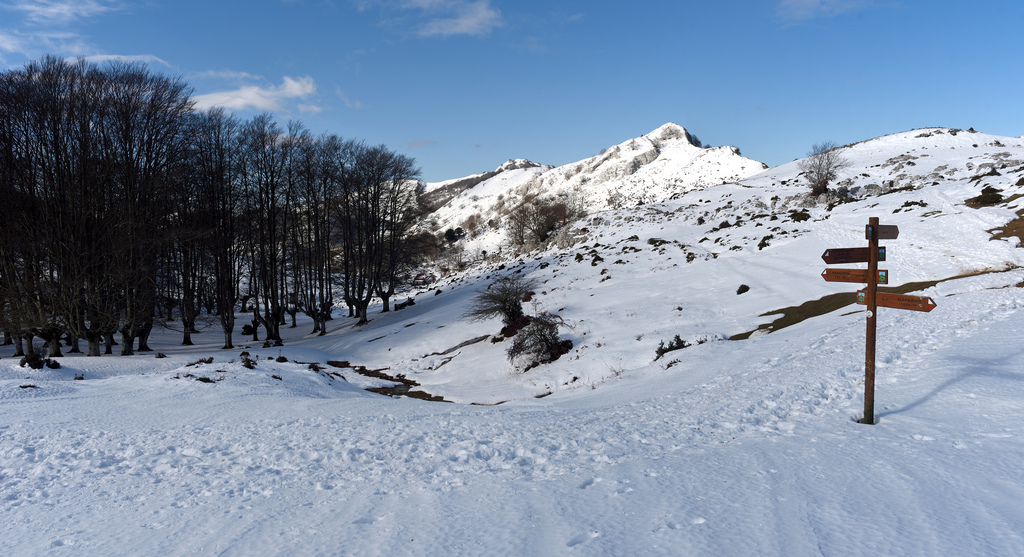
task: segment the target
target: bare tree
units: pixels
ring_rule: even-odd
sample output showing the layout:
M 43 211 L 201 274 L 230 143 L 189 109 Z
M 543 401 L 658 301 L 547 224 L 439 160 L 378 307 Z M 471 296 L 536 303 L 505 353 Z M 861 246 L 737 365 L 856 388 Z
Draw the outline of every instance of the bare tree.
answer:
M 849 166 L 849 161 L 842 154 L 843 148 L 831 141 L 813 144 L 806 158 L 800 161 L 799 166 L 811 184 L 811 193 L 816 196 L 827 192 L 829 183 L 835 179 L 839 170 Z
M 289 200 L 286 196 L 284 174 L 286 157 L 282 147 L 283 132 L 269 114 L 264 113 L 247 122 L 242 129 L 242 170 L 240 175 L 245 193 L 246 207 L 245 223 L 249 242 L 249 291 L 255 299 L 254 319 L 265 328 L 267 339 L 277 346 L 283 345 L 280 335 L 280 324 L 284 315 L 282 273 L 282 257 L 286 235 L 284 217 L 288 210 Z
M 211 261 L 213 295 L 225 341 L 223 349 L 233 348 L 232 336 L 235 323 L 235 306 L 237 302 L 243 255 L 243 246 L 240 240 L 239 213 L 243 194 L 238 176 L 239 166 L 239 143 L 240 123 L 237 118 L 228 115 L 221 109 L 216 109 L 200 115 L 196 120 L 192 146 L 193 177 L 201 184 L 201 203 L 211 229 L 207 244 L 208 256 Z
M 387 298 L 392 291 L 390 285 L 382 282 L 393 282 L 395 274 L 390 271 L 400 263 L 388 254 L 404 254 L 404 238 L 409 232 L 408 209 L 414 204 L 416 183 L 414 179 L 418 174 L 413 159 L 394 153 L 382 145 L 373 147 L 355 143 L 349 153 L 351 162 L 344 175 L 340 197 L 343 215 L 339 222 L 342 243 L 346 302 L 353 308 L 360 324 L 368 322 L 367 309 L 375 294 Z
M 377 295 L 382 300 L 383 312 L 389 311 L 389 302 L 400 282 L 400 277 L 406 265 L 412 258 L 409 245 L 410 231 L 417 215 L 416 188 L 419 169 L 415 167 L 415 160 L 402 154 L 391 153 L 387 160 L 388 172 L 383 209 L 381 217 L 381 232 L 379 236 L 382 246 L 378 267 Z

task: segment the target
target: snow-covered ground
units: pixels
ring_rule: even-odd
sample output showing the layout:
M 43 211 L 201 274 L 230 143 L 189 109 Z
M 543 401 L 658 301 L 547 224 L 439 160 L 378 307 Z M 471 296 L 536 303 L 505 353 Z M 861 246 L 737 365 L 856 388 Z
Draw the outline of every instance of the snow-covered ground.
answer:
M 286 330 L 286 347 L 220 350 L 217 329 L 193 337 L 206 343 L 185 349 L 174 331 L 162 331 L 151 343 L 168 358 L 65 356 L 60 369 L 28 370 L 9 358 L 0 367 L 0 555 L 88 554 L 370 555 L 1024 555 L 1024 287 L 1024 256 L 1016 238 L 991 240 L 992 232 L 1017 216 L 1020 200 L 978 209 L 963 204 L 988 184 L 1002 189 L 1005 197 L 1024 192 L 1024 148 L 1020 139 L 915 131 L 866 142 L 848 150 L 852 165 L 840 179 L 862 190 L 857 200 L 832 207 L 807 201 L 794 164 L 775 168 L 741 182 L 688 193 L 669 201 L 594 215 L 577 225 L 577 244 L 457 275 L 416 295 L 414 307 L 380 315 L 359 330 L 339 315 L 327 337 L 308 337 L 309 324 Z M 878 321 L 876 426 L 856 423 L 863 411 L 864 312 L 854 304 L 783 328 L 767 329 L 778 310 L 858 287 L 822 281 L 824 249 L 865 245 L 863 229 L 870 215 L 900 227 L 900 239 L 887 242 L 891 286 L 978 272 L 917 291 L 938 303 L 930 314 L 881 308 Z M 500 275 L 519 271 L 542 282 L 539 305 L 564 317 L 574 350 L 557 361 L 520 373 L 503 357 L 508 341 L 456 345 L 499 331 L 498 322 L 468 323 L 460 318 L 476 292 Z M 424 391 L 454 403 L 384 397 L 359 388 L 389 383 L 325 364 L 340 360 L 416 380 Z M 677 334 L 695 344 L 655 359 L 657 346 Z M 243 349 L 258 363 L 250 369 L 241 365 Z M 723 340 L 762 327 L 746 341 Z

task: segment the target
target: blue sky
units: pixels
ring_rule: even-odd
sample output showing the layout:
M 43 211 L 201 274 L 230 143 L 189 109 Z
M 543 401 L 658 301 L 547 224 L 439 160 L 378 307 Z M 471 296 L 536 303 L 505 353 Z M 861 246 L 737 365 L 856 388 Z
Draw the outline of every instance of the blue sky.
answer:
M 738 146 L 744 155 L 774 166 L 804 156 L 811 144 L 826 140 L 847 143 L 923 126 L 972 127 L 991 134 L 1024 135 L 1024 3 L 1020 0 L 799 0 L 639 1 L 635 2 L 499 0 L 254 0 L 250 2 L 171 0 L 0 0 L 0 68 L 16 67 L 46 54 L 101 60 L 120 56 L 144 61 L 155 71 L 187 79 L 200 106 L 225 105 L 244 117 L 270 109 L 281 123 L 300 119 L 309 129 L 382 144 L 416 158 L 427 180 L 434 181 L 492 170 L 509 158 L 528 158 L 539 163 L 561 165 L 597 154 L 602 149 L 650 131 L 669 121 L 681 124 L 707 144 Z

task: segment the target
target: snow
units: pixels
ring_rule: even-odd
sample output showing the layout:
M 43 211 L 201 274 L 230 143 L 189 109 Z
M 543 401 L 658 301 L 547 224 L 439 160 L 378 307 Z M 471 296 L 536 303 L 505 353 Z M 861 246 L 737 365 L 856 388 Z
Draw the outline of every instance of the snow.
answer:
M 991 240 L 990 231 L 1017 217 L 1020 200 L 978 209 L 963 205 L 988 183 L 1009 197 L 1022 191 L 1024 144 L 1018 139 L 932 129 L 897 134 L 851 146 L 843 179 L 862 189 L 858 199 L 832 208 L 807 200 L 794 162 L 739 182 L 687 192 L 673 200 L 594 214 L 576 226 L 577 244 L 473 269 L 413 294 L 417 304 L 356 327 L 340 314 L 325 337 L 308 336 L 309 323 L 287 330 L 284 348 L 223 350 L 213 321 L 194 347 L 182 347 L 171 323 L 150 342 L 168 358 L 65 355 L 60 369 L 29 370 L 6 358 L 0 368 L 0 555 L 90 554 L 375 555 L 1024 555 L 1024 350 L 1024 256 L 1017 240 Z M 938 305 L 930 314 L 881 308 L 878 320 L 876 425 L 863 425 L 864 312 L 855 304 L 741 341 L 724 340 L 774 321 L 773 311 L 858 287 L 821 281 L 824 249 L 867 245 L 862 231 L 870 215 L 900 227 L 899 240 L 886 241 L 891 285 L 950 278 L 913 294 L 931 296 Z M 517 271 L 542 281 L 539 305 L 564 317 L 575 349 L 559 360 L 522 373 L 506 360 L 497 322 L 469 323 L 461 318 L 474 294 L 500 275 Z M 326 364 L 337 359 L 407 377 L 452 403 L 385 397 L 362 389 L 391 383 Z M 654 359 L 656 347 L 677 334 L 694 345 Z M 984 164 L 995 164 L 999 175 L 976 178 Z M 259 363 L 243 367 L 242 350 Z M 484 334 L 488 339 L 450 350 Z M 801 208 L 808 220 L 790 218 Z

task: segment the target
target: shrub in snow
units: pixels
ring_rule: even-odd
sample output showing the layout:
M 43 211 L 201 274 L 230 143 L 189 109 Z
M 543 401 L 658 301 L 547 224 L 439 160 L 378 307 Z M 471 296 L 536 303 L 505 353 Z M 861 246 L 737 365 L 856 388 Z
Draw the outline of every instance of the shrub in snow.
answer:
M 665 354 L 669 352 L 693 346 L 693 344 L 683 339 L 678 334 L 667 344 L 663 341 L 661 341 L 656 349 L 656 355 L 655 362 Z M 697 345 L 703 344 L 712 340 L 716 340 L 717 338 L 713 336 L 703 336 L 694 340 Z
M 25 367 L 26 365 L 32 369 L 42 369 L 45 364 L 45 359 L 37 352 L 32 352 L 22 358 L 19 363 L 19 367 Z
M 257 361 L 251 358 L 248 352 L 243 352 L 240 357 L 241 359 L 241 364 L 248 369 L 253 369 L 257 365 Z
M 509 275 L 498 279 L 485 290 L 478 293 L 469 309 L 464 316 L 473 321 L 480 321 L 496 317 L 501 317 L 503 324 L 506 328 L 511 326 L 517 329 L 525 324 L 523 321 L 525 314 L 522 303 L 538 284 L 536 280 L 520 275 Z
M 537 364 L 556 360 L 562 355 L 569 352 L 572 348 L 573 344 L 571 340 L 561 340 L 558 335 L 558 327 L 564 324 L 564 320 L 558 315 L 547 312 L 542 312 L 531 318 L 528 318 L 528 323 L 515 335 L 512 345 L 506 350 L 510 362 L 522 357 L 531 361 L 527 368 L 532 367 Z

